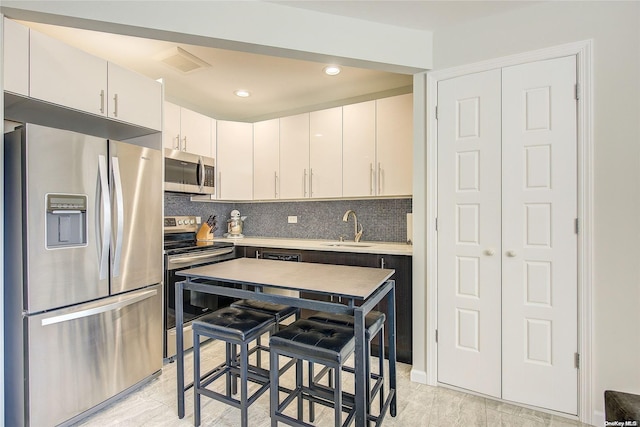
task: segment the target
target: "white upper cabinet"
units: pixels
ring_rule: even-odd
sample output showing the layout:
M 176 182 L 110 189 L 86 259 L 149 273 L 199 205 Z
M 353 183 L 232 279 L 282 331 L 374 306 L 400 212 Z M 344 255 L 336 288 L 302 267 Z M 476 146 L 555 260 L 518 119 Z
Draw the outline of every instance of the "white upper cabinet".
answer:
M 309 113 L 305 113 L 298 115 L 280 118 L 280 199 L 297 199 L 309 197 Z
M 254 139 L 253 152 L 254 166 L 253 183 L 254 181 L 253 193 L 254 199 L 259 200 L 279 199 L 279 172 L 280 168 L 279 159 L 280 123 L 280 119 L 273 119 L 254 123 Z
M 216 185 L 217 198 L 224 200 L 253 200 L 253 125 L 249 123 L 225 121 L 217 120 L 217 157 L 216 161 L 218 173 L 218 178 Z
M 162 85 L 158 82 L 110 63 L 102 59 L 70 46 L 58 40 L 30 29 L 29 97 L 88 113 L 160 131 L 162 127 Z
M 215 120 L 209 117 L 204 115 L 168 102 L 164 102 L 163 144 L 165 148 L 183 151 L 207 157 L 214 157 L 215 150 L 213 142 L 215 135 Z
M 343 158 L 343 197 L 355 197 L 374 196 L 376 189 L 375 175 L 376 165 L 375 153 L 376 143 L 376 108 L 375 101 L 359 103 L 343 106 L 343 144 L 342 148 Z
M 213 157 L 211 137 L 211 118 L 202 114 L 193 111 L 185 108 L 181 108 L 180 133 L 181 150 L 184 151 L 208 157 Z
M 311 112 L 309 126 L 309 162 L 309 195 L 313 198 L 330 198 L 342 196 L 342 127 L 343 123 L 342 116 L 342 106 L 329 109 Z
M 158 82 L 112 63 L 108 63 L 108 117 L 115 119 L 136 124 L 147 128 L 160 130 L 162 126 L 162 85 Z
M 9 19 L 4 18 L 3 23 L 4 56 L 3 60 L 4 72 L 4 90 L 17 94 L 28 96 L 29 92 L 29 28 Z
M 56 39 L 32 30 L 30 34 L 30 96 L 34 98 L 86 112 L 107 117 L 107 61 L 70 46 Z
M 376 100 L 376 141 L 377 161 L 376 178 L 377 196 L 395 196 L 412 195 L 412 179 L 413 121 L 413 98 L 411 94 L 397 96 Z

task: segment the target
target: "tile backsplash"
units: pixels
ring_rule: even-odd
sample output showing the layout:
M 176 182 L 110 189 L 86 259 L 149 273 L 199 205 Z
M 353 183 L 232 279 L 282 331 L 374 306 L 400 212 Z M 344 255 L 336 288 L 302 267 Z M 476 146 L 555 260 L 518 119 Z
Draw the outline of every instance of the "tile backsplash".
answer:
M 354 240 L 354 218 L 350 217 L 348 223 L 342 221 L 344 213 L 350 209 L 355 211 L 359 222 L 363 227 L 363 241 L 405 242 L 407 235 L 407 213 L 412 213 L 412 199 L 343 200 L 327 201 L 286 201 L 253 203 L 247 202 L 238 203 L 228 202 L 192 202 L 189 195 L 174 193 L 165 193 L 164 200 L 165 215 L 191 215 L 202 216 L 204 221 L 210 215 L 216 215 L 218 230 L 214 233 L 216 237 L 221 237 L 226 231 L 226 223 L 231 211 L 235 209 L 239 210 L 242 216 L 247 216 L 242 233 L 249 237 L 297 238 L 338 240 L 341 235 L 347 240 Z M 297 216 L 297 223 L 288 224 L 288 216 Z

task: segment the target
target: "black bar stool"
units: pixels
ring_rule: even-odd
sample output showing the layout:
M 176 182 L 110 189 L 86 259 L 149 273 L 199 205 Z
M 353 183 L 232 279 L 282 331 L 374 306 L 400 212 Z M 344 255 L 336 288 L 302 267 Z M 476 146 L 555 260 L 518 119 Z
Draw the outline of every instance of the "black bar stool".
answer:
M 384 325 L 386 318 L 384 313 L 377 311 L 371 311 L 365 317 L 365 338 L 368 344 L 365 349 L 366 353 L 365 357 L 366 363 L 366 388 L 368 393 L 367 400 L 367 413 L 370 414 L 370 407 L 377 394 L 379 394 L 380 412 L 384 406 L 384 362 L 385 358 L 384 337 Z M 308 317 L 311 320 L 344 326 L 353 329 L 355 325 L 354 317 L 346 314 L 338 314 L 322 312 L 317 312 Z M 378 373 L 372 373 L 370 365 L 371 347 L 371 342 L 378 335 L 378 344 L 379 348 L 378 357 Z M 314 388 L 327 372 L 326 368 L 321 371 L 317 376 L 315 376 L 312 362 L 309 365 L 309 387 Z M 315 415 L 314 412 L 313 402 L 310 402 L 310 419 L 313 423 Z M 343 370 L 353 373 L 356 373 L 353 368 L 344 366 Z M 372 378 L 375 381 L 372 389 L 371 384 Z M 329 387 L 331 384 L 331 376 L 329 376 Z
M 279 331 L 281 324 L 281 322 L 295 315 L 296 320 L 299 318 L 300 310 L 299 308 L 287 306 L 282 304 L 278 304 L 248 299 L 242 299 L 231 304 L 231 307 L 247 310 L 251 310 L 274 316 L 275 324 L 274 331 Z M 250 350 L 250 354 L 256 352 L 257 367 L 261 367 L 261 352 L 269 350 L 267 346 L 262 345 L 260 336 L 256 341 L 256 346 Z
M 353 329 L 338 325 L 304 319 L 300 319 L 270 336 L 270 379 L 271 383 L 270 400 L 271 426 L 277 427 L 278 422 L 293 426 L 308 427 L 310 424 L 303 422 L 302 405 L 302 398 L 334 408 L 335 427 L 348 426 L 353 420 L 355 413 L 354 397 L 342 391 L 341 373 L 344 362 L 348 359 L 355 349 L 355 339 Z M 324 365 L 333 370 L 334 378 L 334 387 L 330 390 L 306 387 L 303 384 L 302 360 Z M 279 358 L 282 355 L 296 360 L 296 390 L 290 390 L 288 395 L 281 404 L 279 394 L 282 390 L 279 385 Z M 283 413 L 291 402 L 297 398 L 297 419 Z M 348 415 L 343 425 L 342 421 L 342 414 L 344 410 Z
M 274 316 L 258 312 L 231 307 L 227 307 L 216 311 L 193 321 L 194 344 L 193 348 L 194 360 L 194 425 L 199 427 L 201 420 L 201 395 L 226 403 L 241 410 L 241 427 L 248 427 L 248 407 L 269 388 L 269 375 L 267 371 L 255 366 L 249 365 L 249 343 L 265 333 L 273 330 L 275 326 Z M 200 376 L 200 336 L 221 340 L 225 342 L 226 352 L 225 362 L 220 365 L 202 382 Z M 226 394 L 219 393 L 205 388 L 224 375 L 226 379 Z M 261 387 L 248 397 L 248 380 L 258 384 Z M 240 399 L 236 399 L 231 396 L 235 393 L 235 379 L 240 376 Z M 240 346 L 240 356 L 236 356 L 236 345 Z

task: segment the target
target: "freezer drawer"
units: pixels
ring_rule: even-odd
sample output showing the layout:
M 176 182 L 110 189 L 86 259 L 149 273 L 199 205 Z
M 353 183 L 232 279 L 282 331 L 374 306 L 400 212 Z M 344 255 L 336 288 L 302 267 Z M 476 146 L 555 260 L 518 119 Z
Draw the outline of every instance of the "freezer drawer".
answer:
M 85 304 L 35 316 L 28 317 L 28 382 L 27 398 L 29 426 L 57 425 L 97 405 L 160 370 L 162 366 L 162 285 L 155 286 Z

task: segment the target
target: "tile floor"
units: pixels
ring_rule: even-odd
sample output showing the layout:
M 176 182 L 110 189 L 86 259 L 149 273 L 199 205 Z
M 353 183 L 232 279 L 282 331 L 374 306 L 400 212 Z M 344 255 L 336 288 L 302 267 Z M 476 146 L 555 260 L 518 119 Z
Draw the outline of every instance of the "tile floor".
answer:
M 394 419 L 387 414 L 382 426 L 425 426 L 502 426 L 527 427 L 550 426 L 587 426 L 576 421 L 440 387 L 433 387 L 409 381 L 411 365 L 398 364 L 398 414 Z M 78 425 L 88 427 L 98 426 L 129 427 L 193 426 L 193 393 L 188 391 L 186 397 L 186 417 L 181 420 L 177 418 L 176 391 L 176 363 L 166 363 L 160 376 L 133 393 L 117 401 L 83 421 Z M 202 397 L 202 427 L 237 427 L 240 423 L 239 411 L 222 403 Z M 268 391 L 249 408 L 249 426 L 254 427 L 270 427 L 269 410 L 269 396 Z M 203 366 L 214 366 L 223 360 L 223 346 L 219 341 L 203 345 Z M 333 426 L 333 409 L 316 406 L 316 426 Z M 187 382 L 192 377 L 192 357 L 190 351 L 185 359 Z M 346 390 L 353 390 L 349 380 L 350 374 L 345 374 Z M 371 366 L 377 366 L 373 361 Z M 292 381 L 292 377 L 285 380 Z

